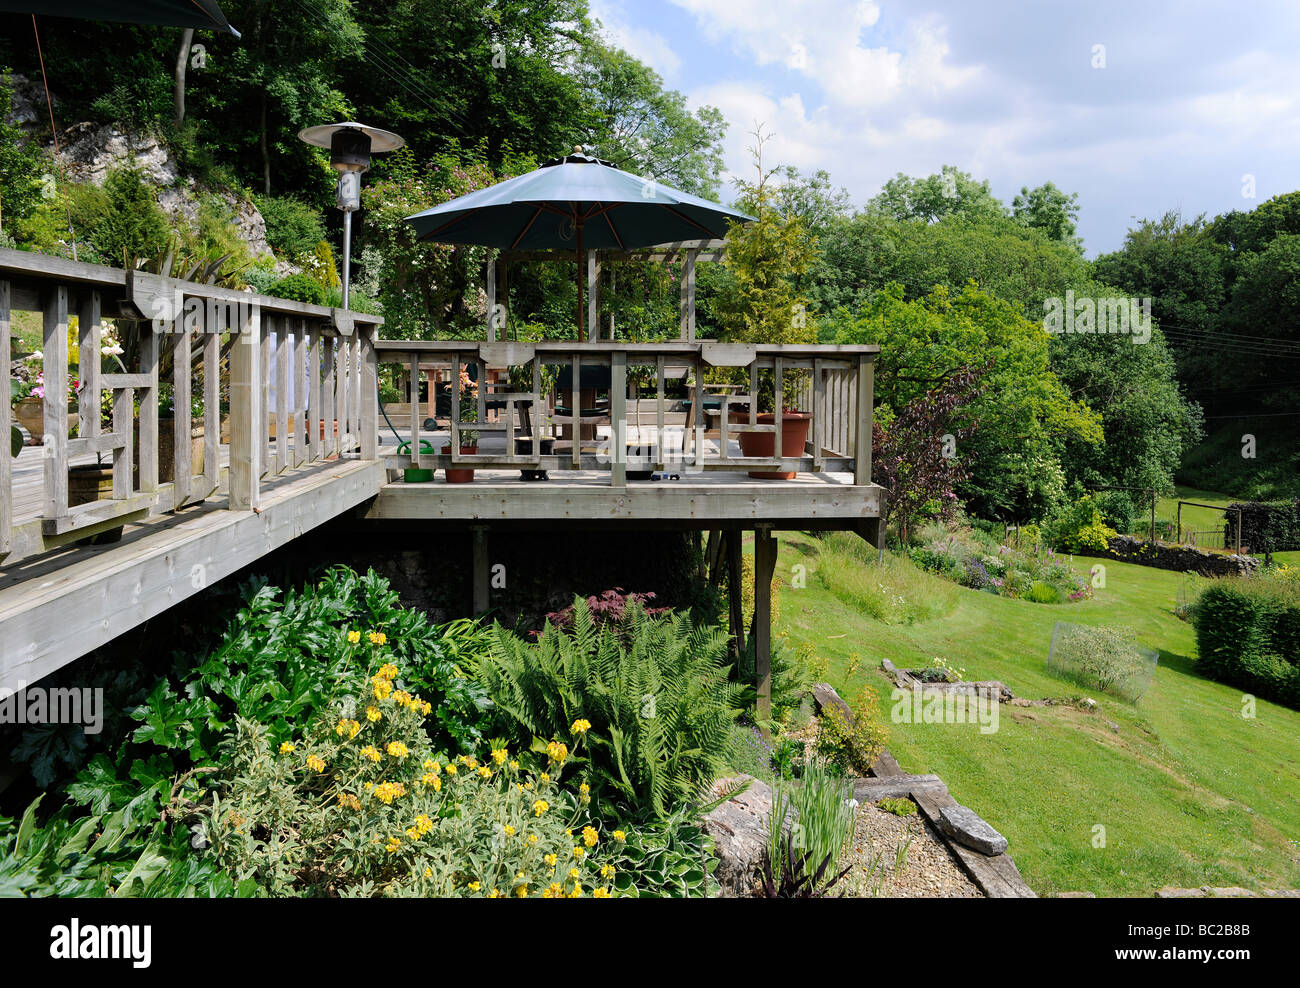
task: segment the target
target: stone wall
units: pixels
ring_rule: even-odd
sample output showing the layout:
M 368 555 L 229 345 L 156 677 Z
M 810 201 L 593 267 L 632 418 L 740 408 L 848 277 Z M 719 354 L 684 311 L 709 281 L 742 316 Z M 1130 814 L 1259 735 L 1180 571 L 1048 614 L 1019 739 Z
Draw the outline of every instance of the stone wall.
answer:
M 1158 542 L 1153 543 L 1131 536 L 1121 535 L 1108 539 L 1109 550 L 1103 557 L 1156 568 L 1181 572 L 1193 571 L 1203 576 L 1227 576 L 1253 573 L 1260 565 L 1259 559 L 1249 556 L 1236 556 Z

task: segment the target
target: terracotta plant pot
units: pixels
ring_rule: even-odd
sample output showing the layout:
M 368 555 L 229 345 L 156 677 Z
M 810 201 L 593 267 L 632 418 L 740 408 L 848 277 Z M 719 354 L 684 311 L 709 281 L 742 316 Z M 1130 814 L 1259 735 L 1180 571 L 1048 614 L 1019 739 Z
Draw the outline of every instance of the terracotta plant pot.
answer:
M 44 402 L 42 398 L 27 396 L 13 405 L 13 421 L 24 428 L 30 435 L 35 442 L 41 442 L 44 434 L 43 414 Z
M 782 414 L 782 458 L 795 458 L 803 456 L 812 417 L 810 413 L 791 411 Z M 774 458 L 775 433 L 739 433 L 739 442 L 743 457 Z M 797 471 L 760 471 L 749 471 L 749 477 L 756 479 L 768 479 L 791 480 L 797 476 Z M 775 413 L 759 413 L 756 418 L 758 425 L 775 425 Z
M 445 468 L 446 483 L 469 483 L 473 481 L 475 472 L 473 468 Z M 459 451 L 461 455 L 476 455 L 478 451 L 477 445 L 461 445 Z M 442 453 L 447 456 L 452 452 L 449 444 L 442 447 Z
M 68 489 L 68 507 L 89 503 L 101 499 L 111 499 L 113 487 L 113 471 L 111 465 L 88 464 L 69 468 Z M 77 544 L 103 545 L 119 542 L 124 528 L 120 526 L 79 541 Z
M 158 477 L 160 483 L 174 482 L 175 477 L 175 450 L 174 419 L 160 417 L 158 428 Z M 188 467 L 191 477 L 203 474 L 205 462 L 205 428 L 203 423 L 193 423 L 191 427 L 191 438 Z M 135 425 L 133 447 L 133 468 L 135 480 L 138 488 L 139 460 L 139 426 L 137 421 Z

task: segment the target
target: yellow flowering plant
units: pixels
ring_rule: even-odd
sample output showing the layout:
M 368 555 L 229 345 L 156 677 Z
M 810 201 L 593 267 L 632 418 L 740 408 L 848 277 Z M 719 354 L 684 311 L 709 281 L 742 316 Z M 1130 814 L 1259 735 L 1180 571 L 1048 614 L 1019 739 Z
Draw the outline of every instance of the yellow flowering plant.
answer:
M 364 896 L 368 895 L 538 897 L 635 894 L 631 886 L 614 882 L 624 867 L 626 845 L 602 830 L 577 786 L 521 768 L 502 742 L 493 742 L 480 755 L 447 756 L 434 751 L 424 728 L 429 706 L 418 696 L 393 687 L 398 668 L 387 663 L 329 712 L 316 718 L 301 736 L 276 745 L 265 725 L 241 718 L 227 741 L 229 773 L 212 787 L 199 826 L 209 844 L 208 853 L 239 882 L 250 878 L 268 895 Z M 376 719 L 356 715 L 370 707 L 380 713 Z

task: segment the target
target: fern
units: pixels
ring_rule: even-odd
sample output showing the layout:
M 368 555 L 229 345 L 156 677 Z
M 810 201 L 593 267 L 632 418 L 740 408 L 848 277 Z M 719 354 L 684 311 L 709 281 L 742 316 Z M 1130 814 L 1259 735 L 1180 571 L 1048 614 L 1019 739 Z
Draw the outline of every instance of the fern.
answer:
M 720 628 L 694 628 L 686 614 L 650 615 L 635 602 L 619 624 L 596 622 L 586 601 L 578 599 L 568 628 L 549 623 L 536 642 L 525 642 L 497 625 L 490 652 L 480 662 L 479 674 L 508 730 L 525 740 L 556 738 L 575 746 L 570 726 L 581 717 L 593 725 L 587 736 L 593 784 L 611 787 L 635 810 L 647 810 L 662 819 L 679 803 L 697 798 L 724 767 L 730 728 L 738 713 L 742 687 L 731 681 L 726 663 L 727 637 Z

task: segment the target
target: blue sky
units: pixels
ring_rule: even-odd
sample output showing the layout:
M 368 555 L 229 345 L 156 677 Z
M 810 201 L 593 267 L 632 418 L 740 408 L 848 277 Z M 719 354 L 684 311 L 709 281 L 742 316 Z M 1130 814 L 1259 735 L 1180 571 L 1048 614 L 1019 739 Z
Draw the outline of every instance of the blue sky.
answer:
M 1300 4 L 1292 0 L 1244 0 L 1238 3 L 1088 0 L 1084 3 L 936 0 L 666 0 L 590 0 L 609 38 L 651 66 L 693 105 L 717 105 L 729 122 L 724 157 L 729 174 L 753 174 L 748 152 L 755 120 L 772 134 L 764 164 L 792 164 L 804 171 L 822 168 L 861 206 L 894 174 L 928 175 L 949 163 L 990 182 L 995 193 L 1007 203 L 1021 187 L 1051 181 L 1080 197 L 1079 230 L 1089 256 L 1117 248 L 1134 220 L 1179 208 L 1186 217 L 1254 207 L 1273 195 L 1300 189 L 1300 74 L 1295 53 L 1300 36 Z

